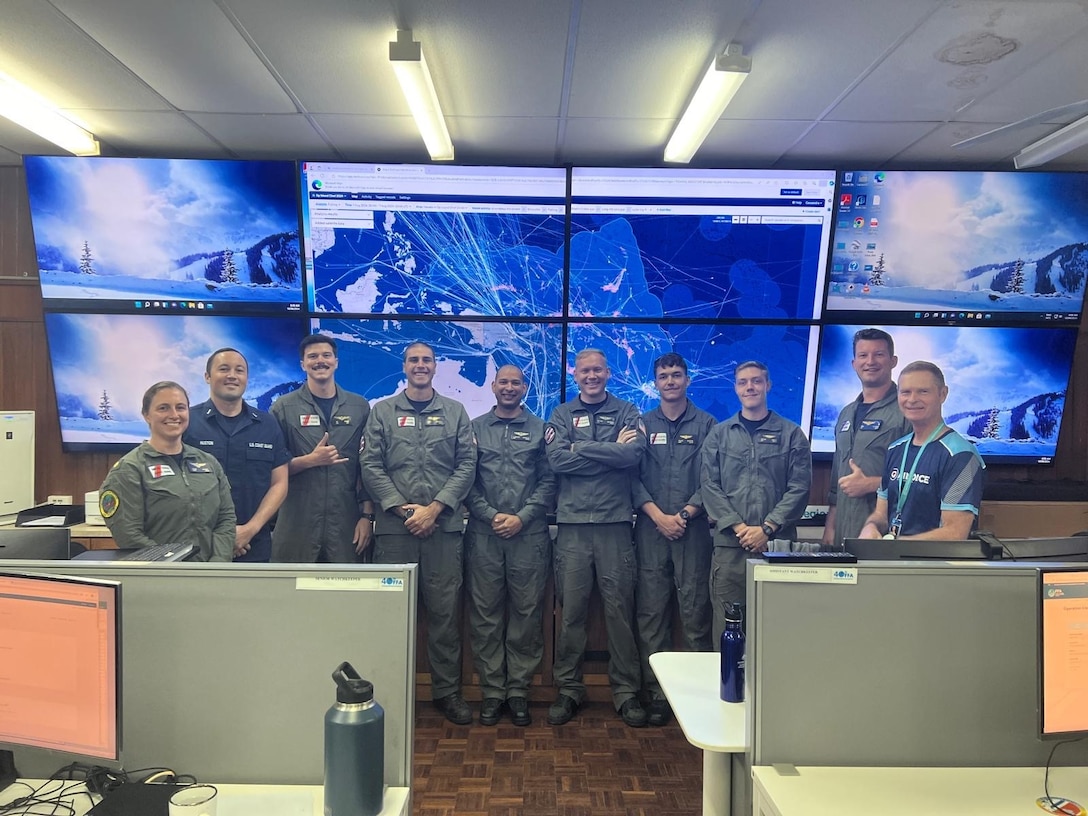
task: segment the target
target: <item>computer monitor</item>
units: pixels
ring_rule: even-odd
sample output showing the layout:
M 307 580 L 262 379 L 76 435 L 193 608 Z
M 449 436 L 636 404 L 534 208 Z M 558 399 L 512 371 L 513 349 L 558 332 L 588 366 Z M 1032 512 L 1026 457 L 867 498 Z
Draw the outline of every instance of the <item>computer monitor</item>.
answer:
M 1088 685 L 1084 682 L 1086 661 L 1088 657 L 1088 569 L 1056 569 L 1046 568 L 1039 571 L 1038 612 L 1039 632 L 1038 645 L 1038 693 L 1039 735 L 1041 739 L 1075 738 L 1088 736 Z
M 80 552 L 84 549 L 76 544 L 74 553 L 70 537 L 70 529 L 61 527 L 0 527 L 0 560 L 12 559 L 67 560 Z
M 14 777 L 13 748 L 33 748 L 56 752 L 69 762 L 85 760 L 100 764 L 120 763 L 121 743 L 121 584 L 115 581 L 0 571 L 0 711 L 0 749 L 0 772 Z M 13 779 L 0 780 L 0 789 Z
M 959 540 L 875 539 L 847 538 L 844 545 L 846 551 L 856 556 L 860 560 L 937 560 L 948 561 L 971 560 L 987 560 L 991 557 L 989 545 L 977 540 Z

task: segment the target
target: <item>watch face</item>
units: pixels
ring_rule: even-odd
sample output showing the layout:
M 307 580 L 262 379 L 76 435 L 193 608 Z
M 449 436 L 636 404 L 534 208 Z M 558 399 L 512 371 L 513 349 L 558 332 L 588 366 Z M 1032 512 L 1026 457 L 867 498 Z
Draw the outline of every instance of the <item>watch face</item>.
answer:
M 686 521 L 690 520 L 690 513 L 685 509 L 681 509 L 678 514 L 680 518 Z

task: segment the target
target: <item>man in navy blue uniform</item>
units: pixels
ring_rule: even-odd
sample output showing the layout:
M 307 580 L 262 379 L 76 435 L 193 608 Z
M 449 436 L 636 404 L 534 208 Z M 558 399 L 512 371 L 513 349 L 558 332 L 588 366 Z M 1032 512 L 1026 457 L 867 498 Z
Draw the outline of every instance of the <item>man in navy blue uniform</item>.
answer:
M 984 464 L 973 444 L 945 424 L 941 410 L 949 391 L 942 370 L 931 362 L 917 361 L 905 367 L 900 375 L 898 401 L 904 417 L 911 423 L 912 432 L 893 443 L 888 449 L 882 481 L 874 510 L 862 527 L 860 538 L 905 538 L 943 540 L 966 540 L 977 520 L 983 491 Z
M 209 400 L 190 407 L 190 424 L 184 436 L 184 442 L 213 455 L 221 464 L 229 480 L 237 521 L 233 556 L 235 561 L 268 562 L 271 556 L 271 521 L 287 495 L 289 457 L 279 423 L 269 414 L 246 404 L 243 398 L 248 382 L 248 362 L 240 352 L 232 348 L 223 348 L 214 352 L 207 360 L 205 376 L 210 392 Z

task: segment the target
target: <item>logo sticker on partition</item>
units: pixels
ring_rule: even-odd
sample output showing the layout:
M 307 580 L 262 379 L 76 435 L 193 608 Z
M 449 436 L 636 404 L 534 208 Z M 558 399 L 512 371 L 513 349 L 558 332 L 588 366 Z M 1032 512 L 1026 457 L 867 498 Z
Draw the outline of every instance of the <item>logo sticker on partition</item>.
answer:
M 1035 800 L 1038 807 L 1045 812 L 1051 814 L 1058 814 L 1061 816 L 1088 816 L 1088 812 L 1081 805 L 1074 801 L 1059 797 L 1047 797 L 1043 796 Z

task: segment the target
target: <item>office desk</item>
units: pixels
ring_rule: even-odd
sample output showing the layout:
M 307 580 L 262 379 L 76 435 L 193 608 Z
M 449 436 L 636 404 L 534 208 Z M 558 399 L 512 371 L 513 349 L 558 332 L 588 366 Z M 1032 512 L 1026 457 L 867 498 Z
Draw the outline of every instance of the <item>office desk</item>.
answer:
M 224 784 L 215 786 L 219 789 L 218 816 L 323 816 L 323 787 L 319 785 L 254 785 Z M 380 816 L 408 816 L 409 789 L 405 787 L 386 787 Z M 89 797 L 82 793 L 85 789 L 82 783 L 56 783 L 42 792 L 42 796 L 62 784 L 69 786 L 67 791 L 80 794 L 64 800 L 74 807 L 73 816 L 83 816 L 91 805 Z M 20 782 L 35 787 L 44 784 L 44 780 L 21 780 L 0 793 L 0 806 L 30 792 Z M 40 805 L 33 810 L 25 812 L 44 813 L 51 812 Z M 16 816 L 24 812 L 18 809 L 11 812 Z
M 720 655 L 715 652 L 660 652 L 650 656 L 650 665 L 688 741 L 703 750 L 703 816 L 730 816 L 732 794 L 731 769 L 734 754 L 743 754 L 746 749 L 745 705 L 741 703 L 726 703 L 720 700 Z
M 799 767 L 797 776 L 783 776 L 773 767 L 761 766 L 753 769 L 753 815 L 760 816 L 869 816 L 877 812 L 883 816 L 959 816 L 982 813 L 992 816 L 1030 816 L 1044 813 L 1034 802 L 1043 795 L 1044 768 L 907 768 Z M 1088 767 L 1051 767 L 1049 787 L 1052 796 L 1068 798 L 1088 807 Z

